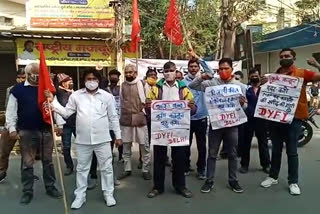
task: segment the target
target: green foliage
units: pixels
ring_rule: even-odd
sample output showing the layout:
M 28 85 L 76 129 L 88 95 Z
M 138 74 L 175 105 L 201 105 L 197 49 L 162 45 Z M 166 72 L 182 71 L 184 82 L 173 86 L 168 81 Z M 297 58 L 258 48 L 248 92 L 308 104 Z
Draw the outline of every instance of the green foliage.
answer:
M 298 9 L 296 12 L 298 18 L 300 23 L 304 22 L 308 22 L 313 21 L 320 19 L 320 5 L 319 0 L 300 0 L 295 3 L 295 5 Z
M 191 5 L 188 0 L 180 0 L 179 5 L 181 20 L 185 25 L 188 37 L 192 45 L 199 55 L 211 55 L 215 52 L 218 24 L 219 20 L 218 5 L 219 0 L 195 0 Z M 170 1 L 168 0 L 139 0 L 139 4 L 140 20 L 142 29 L 141 34 L 143 49 L 143 58 L 168 58 L 169 54 L 170 44 L 163 32 L 166 16 Z M 183 46 L 172 46 L 172 59 L 186 59 L 188 55 L 186 55 L 188 48 L 186 37 Z M 128 7 L 131 7 L 131 1 L 128 1 Z

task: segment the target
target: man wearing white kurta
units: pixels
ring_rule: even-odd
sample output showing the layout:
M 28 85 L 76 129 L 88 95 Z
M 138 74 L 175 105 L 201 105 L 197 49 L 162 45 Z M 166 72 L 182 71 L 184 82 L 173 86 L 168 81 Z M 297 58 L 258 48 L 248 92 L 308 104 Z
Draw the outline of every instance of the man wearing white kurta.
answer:
M 99 88 L 98 86 L 102 76 L 96 70 L 89 70 L 84 73 L 83 78 L 85 82 L 85 88 L 79 90 L 73 93 L 70 97 L 66 107 L 62 107 L 58 102 L 53 101 L 53 108 L 55 112 L 66 118 L 75 113 L 77 114 L 76 119 L 76 135 L 75 146 L 78 158 L 77 173 L 77 187 L 75 191 L 75 199 L 71 206 L 74 209 L 78 209 L 84 204 L 86 200 L 87 178 L 89 173 L 93 152 L 95 152 L 100 167 L 101 175 L 101 184 L 103 193 L 107 206 L 114 206 L 116 202 L 113 196 L 114 188 L 112 161 L 112 154 L 110 142 L 111 138 L 109 132 L 111 126 L 116 136 L 116 146 L 121 145 L 121 134 L 118 116 L 115 106 L 115 100 L 111 94 Z

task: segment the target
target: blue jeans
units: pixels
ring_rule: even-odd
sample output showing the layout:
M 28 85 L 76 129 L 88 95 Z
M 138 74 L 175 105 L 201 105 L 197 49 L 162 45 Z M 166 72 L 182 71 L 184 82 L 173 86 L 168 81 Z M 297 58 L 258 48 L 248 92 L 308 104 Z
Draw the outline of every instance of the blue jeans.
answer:
M 298 138 L 301 131 L 302 121 L 298 119 L 294 119 L 291 124 L 284 124 L 273 122 L 270 125 L 270 129 L 272 144 L 272 150 L 271 167 L 269 176 L 272 178 L 277 179 L 280 171 L 281 165 L 281 158 L 282 154 L 283 144 L 284 142 L 286 145 L 286 150 L 288 161 L 288 183 L 291 184 L 298 183 L 298 175 L 299 161 L 297 149 L 298 143 Z
M 64 125 L 63 127 L 62 142 L 63 146 L 63 150 L 64 160 L 67 168 L 72 169 L 74 168 L 73 161 L 71 155 L 71 141 L 72 135 L 73 133 L 75 137 L 76 135 L 76 131 L 75 127 L 72 127 Z

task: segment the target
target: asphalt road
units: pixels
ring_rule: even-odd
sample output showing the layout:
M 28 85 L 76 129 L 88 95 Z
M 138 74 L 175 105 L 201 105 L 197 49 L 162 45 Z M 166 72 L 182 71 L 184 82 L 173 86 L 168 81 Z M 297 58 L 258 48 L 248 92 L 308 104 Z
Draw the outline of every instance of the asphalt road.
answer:
M 167 168 L 166 190 L 164 194 L 153 199 L 149 199 L 145 196 L 152 187 L 152 181 L 143 181 L 140 171 L 136 169 L 131 177 L 126 180 L 122 181 L 120 186 L 116 188 L 115 196 L 117 200 L 117 206 L 109 208 L 104 204 L 100 185 L 95 189 L 87 192 L 87 203 L 79 210 L 69 212 L 72 213 L 87 214 L 91 213 L 100 214 L 104 213 L 125 214 L 154 214 L 189 213 L 196 214 L 205 212 L 209 213 L 242 214 L 249 214 L 253 213 L 266 214 L 274 213 L 307 214 L 315 214 L 320 213 L 319 197 L 320 187 L 320 130 L 314 130 L 315 134 L 311 142 L 304 147 L 299 149 L 300 165 L 300 186 L 303 194 L 299 196 L 292 196 L 288 193 L 287 180 L 287 162 L 285 152 L 283 154 L 283 159 L 281 172 L 279 180 L 279 184 L 268 189 L 264 189 L 259 186 L 260 182 L 267 176 L 260 169 L 258 158 L 258 152 L 255 142 L 252 150 L 250 170 L 248 174 L 243 175 L 239 175 L 239 180 L 245 191 L 243 194 L 236 194 L 227 188 L 227 160 L 218 160 L 214 190 L 208 194 L 201 194 L 200 189 L 203 181 L 198 181 L 193 173 L 187 179 L 187 185 L 194 194 L 193 198 L 187 199 L 175 194 L 171 185 L 171 174 L 169 168 Z M 23 206 L 18 203 L 21 195 L 20 169 L 20 158 L 17 156 L 13 156 L 10 161 L 10 165 L 7 180 L 0 184 L 0 214 L 14 214 L 18 213 L 25 214 L 63 214 L 63 204 L 62 200 L 55 200 L 48 197 L 45 193 L 42 179 L 35 184 L 35 190 L 34 199 L 31 204 L 27 206 Z M 75 186 L 75 175 L 65 177 L 66 190 L 69 208 L 73 199 L 73 193 Z M 37 163 L 35 169 L 36 175 L 41 175 L 41 164 Z M 137 165 L 138 153 L 134 152 L 134 157 L 135 169 Z M 196 148 L 193 148 L 193 167 L 195 167 L 195 154 Z M 117 163 L 120 172 L 121 164 Z

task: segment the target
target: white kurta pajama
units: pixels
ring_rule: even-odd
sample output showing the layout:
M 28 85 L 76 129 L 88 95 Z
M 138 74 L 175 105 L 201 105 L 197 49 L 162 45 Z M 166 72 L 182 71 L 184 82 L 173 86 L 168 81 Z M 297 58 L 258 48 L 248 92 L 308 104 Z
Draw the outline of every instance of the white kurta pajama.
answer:
M 76 133 L 75 146 L 78 158 L 77 171 L 77 187 L 74 193 L 77 199 L 86 198 L 87 179 L 90 169 L 93 152 L 96 154 L 101 174 L 101 183 L 104 196 L 113 196 L 114 187 L 111 144 L 110 146 L 111 137 L 109 133 L 111 126 L 117 139 L 121 139 L 121 134 L 118 115 L 115 106 L 115 102 L 114 98 L 111 94 L 100 89 L 96 93 L 92 94 L 88 93 L 86 89 L 80 89 L 71 95 L 67 104 L 66 107 L 62 107 L 56 100 L 52 104 L 55 112 L 66 118 L 67 118 L 74 113 L 77 113 L 76 120 Z

